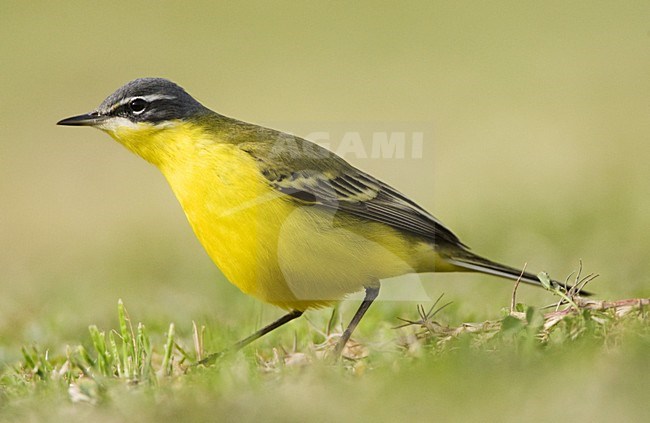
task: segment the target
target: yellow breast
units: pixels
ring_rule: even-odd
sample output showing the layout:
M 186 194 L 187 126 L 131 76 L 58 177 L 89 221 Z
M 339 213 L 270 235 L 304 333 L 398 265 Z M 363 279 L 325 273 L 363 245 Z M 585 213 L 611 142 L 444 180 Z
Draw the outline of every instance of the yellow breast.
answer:
M 295 302 L 295 298 L 286 287 L 277 265 L 277 227 L 291 210 L 286 201 L 278 201 L 278 196 L 263 180 L 257 169 L 253 159 L 234 145 L 221 142 L 197 127 L 186 123 L 177 123 L 161 129 L 142 124 L 135 128 L 122 128 L 109 134 L 132 151 L 158 167 L 166 178 L 179 201 L 195 233 L 209 255 L 228 279 L 244 292 L 275 304 Z
M 200 148 L 193 148 L 193 156 L 169 163 L 161 169 L 181 204 L 191 226 L 209 255 L 228 279 L 241 290 L 262 300 L 289 308 L 297 300 L 286 284 L 278 265 L 277 252 L 279 228 L 292 210 L 289 203 L 281 199 L 281 195 L 270 188 L 259 172 L 253 159 L 234 145 L 222 143 L 206 143 Z

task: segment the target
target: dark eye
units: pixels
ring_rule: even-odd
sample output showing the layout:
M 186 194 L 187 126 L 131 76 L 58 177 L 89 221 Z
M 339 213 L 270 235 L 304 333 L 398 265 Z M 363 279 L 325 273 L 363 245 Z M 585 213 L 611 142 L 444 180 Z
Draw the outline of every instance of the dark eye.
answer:
M 140 114 L 145 111 L 149 103 L 143 99 L 141 98 L 137 98 L 133 100 L 129 103 L 129 107 L 133 114 Z

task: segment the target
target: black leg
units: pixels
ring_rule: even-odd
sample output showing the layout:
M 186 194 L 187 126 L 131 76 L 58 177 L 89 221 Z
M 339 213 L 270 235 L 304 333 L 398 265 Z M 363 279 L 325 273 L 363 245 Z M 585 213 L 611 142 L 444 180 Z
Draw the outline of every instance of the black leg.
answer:
M 211 354 L 196 364 L 200 364 L 207 365 L 228 352 L 236 351 L 242 348 L 261 337 L 279 327 L 303 315 L 303 311 L 294 310 L 270 324 L 264 327 L 248 337 L 238 342 L 231 347 L 221 352 Z
M 303 311 L 294 310 L 280 318 L 272 323 L 259 330 L 253 334 L 246 338 L 238 342 L 232 347 L 229 349 L 236 351 L 242 348 L 261 337 L 268 333 L 293 320 L 303 315 Z
M 366 287 L 365 291 L 366 293 L 365 297 L 359 308 L 346 329 L 339 340 L 334 350 L 332 359 L 336 360 L 341 356 L 342 351 L 354 330 L 372 303 L 377 297 L 379 293 L 380 287 L 379 285 L 376 286 Z

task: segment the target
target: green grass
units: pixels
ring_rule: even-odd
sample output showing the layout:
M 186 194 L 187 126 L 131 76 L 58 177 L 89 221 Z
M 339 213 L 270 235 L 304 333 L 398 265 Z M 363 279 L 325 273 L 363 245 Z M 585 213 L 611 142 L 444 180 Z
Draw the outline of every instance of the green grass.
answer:
M 446 321 L 458 319 L 449 303 L 439 306 L 441 298 L 427 311 L 422 305 L 400 317 L 401 325 L 378 324 L 375 318 L 363 323 L 377 326 L 369 339 L 354 338 L 338 364 L 326 359 L 338 336 L 336 312 L 288 330 L 287 326 L 239 352 L 222 356 L 214 365 L 206 367 L 192 365 L 209 353 L 224 347 L 227 336 L 216 340 L 211 329 L 196 324 L 179 334 L 172 322 L 164 332 L 151 333 L 142 323 L 134 324 L 122 302 L 118 301 L 118 327 L 104 331 L 91 324 L 88 335 L 77 346 L 22 347 L 22 359 L 3 368 L 0 379 L 0 416 L 7 421 L 56 421 L 60 419 L 117 421 L 137 415 L 137 421 L 181 418 L 185 421 L 213 420 L 217 416 L 226 420 L 281 420 L 354 421 L 362 417 L 385 422 L 397 419 L 454 419 L 492 421 L 548 420 L 553 418 L 586 421 L 614 418 L 630 421 L 641 420 L 648 409 L 647 395 L 650 345 L 649 299 L 608 302 L 575 298 L 543 311 L 517 302 L 513 292 L 513 302 L 498 313 L 502 318 L 483 322 L 451 325 Z

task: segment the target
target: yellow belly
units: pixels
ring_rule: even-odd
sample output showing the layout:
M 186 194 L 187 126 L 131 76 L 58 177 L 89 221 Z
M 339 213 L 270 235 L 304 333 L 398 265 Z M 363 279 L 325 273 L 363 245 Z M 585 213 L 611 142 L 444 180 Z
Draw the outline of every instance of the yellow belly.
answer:
M 328 210 L 315 206 L 302 206 L 271 188 L 259 172 L 253 159 L 235 146 L 218 143 L 191 160 L 161 168 L 181 204 L 194 231 L 209 255 L 229 280 L 244 292 L 265 301 L 287 309 L 304 310 L 308 308 L 325 306 L 380 279 L 413 272 L 432 270 L 437 257 L 430 245 L 401 235 L 386 225 L 364 221 L 345 215 L 334 215 Z

